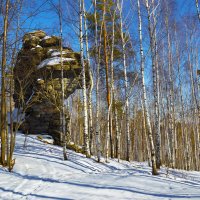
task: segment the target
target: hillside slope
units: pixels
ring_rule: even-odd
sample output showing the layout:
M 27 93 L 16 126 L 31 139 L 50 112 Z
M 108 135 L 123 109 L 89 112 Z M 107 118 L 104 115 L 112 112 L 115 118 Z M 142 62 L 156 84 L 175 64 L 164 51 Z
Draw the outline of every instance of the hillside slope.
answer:
M 36 140 L 34 136 L 27 137 L 27 146 L 23 149 L 24 139 L 24 134 L 18 134 L 15 153 L 16 163 L 12 173 L 7 172 L 5 169 L 0 168 L 0 200 L 18 200 L 24 199 L 31 200 L 35 199 L 42 200 L 51 200 L 56 199 L 60 200 L 71 199 L 130 199 L 134 200 L 179 199 L 200 199 L 200 172 L 190 172 L 174 170 L 170 169 L 168 175 L 163 167 L 159 176 L 151 176 L 151 169 L 145 163 L 129 162 L 124 161 L 120 163 L 112 159 L 109 163 L 98 163 L 93 159 L 88 159 L 83 155 L 76 153 L 72 151 L 68 151 L 69 161 L 62 161 L 62 148 L 57 146 L 48 145 Z

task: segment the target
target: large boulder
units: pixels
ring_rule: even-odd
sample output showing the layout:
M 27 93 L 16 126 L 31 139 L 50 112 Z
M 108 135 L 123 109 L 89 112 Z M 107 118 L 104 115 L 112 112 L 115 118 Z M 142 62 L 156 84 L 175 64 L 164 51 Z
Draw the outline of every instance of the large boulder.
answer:
M 25 131 L 32 134 L 47 133 L 51 134 L 56 140 L 56 144 L 61 144 L 61 127 L 60 118 L 61 98 L 61 70 L 63 65 L 64 96 L 66 100 L 76 89 L 82 89 L 82 71 L 80 59 L 80 54 L 67 47 L 63 47 L 62 53 L 60 50 L 60 38 L 56 36 L 49 36 L 43 31 L 39 30 L 34 32 L 27 33 L 23 38 L 23 43 L 22 48 L 19 52 L 14 70 L 15 90 L 14 95 L 15 106 L 25 109 L 26 116 L 22 128 Z M 89 82 L 89 73 L 86 71 L 87 85 Z M 65 121 L 69 121 L 67 115 Z

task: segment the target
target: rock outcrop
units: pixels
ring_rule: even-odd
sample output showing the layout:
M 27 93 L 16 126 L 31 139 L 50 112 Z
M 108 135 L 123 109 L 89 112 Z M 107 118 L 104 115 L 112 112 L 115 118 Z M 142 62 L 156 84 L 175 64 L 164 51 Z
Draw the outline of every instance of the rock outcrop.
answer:
M 48 133 L 52 135 L 58 144 L 60 144 L 62 135 L 61 134 L 60 112 L 61 102 L 61 62 L 63 63 L 64 89 L 65 100 L 77 89 L 81 89 L 81 73 L 82 71 L 80 61 L 80 54 L 72 51 L 72 49 L 67 47 L 63 47 L 63 52 L 60 51 L 60 38 L 56 36 L 47 36 L 45 32 L 41 31 L 36 31 L 25 34 L 23 38 L 23 45 L 18 54 L 16 65 L 14 69 L 15 90 L 14 95 L 14 99 L 16 107 L 25 109 L 25 120 L 21 128 L 25 131 L 32 134 Z M 89 81 L 89 73 L 86 74 L 88 84 Z M 61 57 L 61 52 L 62 54 L 62 60 Z M 66 118 L 68 120 L 67 115 Z

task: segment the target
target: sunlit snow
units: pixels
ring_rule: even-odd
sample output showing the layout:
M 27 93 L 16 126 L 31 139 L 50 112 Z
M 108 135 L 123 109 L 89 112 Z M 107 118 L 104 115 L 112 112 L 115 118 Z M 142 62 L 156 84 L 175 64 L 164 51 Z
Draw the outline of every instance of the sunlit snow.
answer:
M 51 55 L 52 57 L 56 56 L 60 56 L 61 54 L 60 52 L 56 51 L 55 51 L 54 52 L 53 51 Z M 62 53 L 62 55 L 66 55 L 67 53 L 63 51 Z
M 45 66 L 50 66 L 57 65 L 61 63 L 61 58 L 59 57 L 52 57 L 54 58 L 49 58 L 42 61 L 37 67 L 37 69 L 43 68 Z M 62 58 L 62 61 L 65 62 L 69 62 L 74 60 L 76 59 L 70 58 Z
M 44 40 L 52 38 L 49 36 L 45 36 L 43 39 Z
M 84 155 L 68 150 L 68 156 L 69 160 L 63 162 L 62 155 L 62 147 L 45 144 L 37 140 L 37 136 L 29 135 L 25 141 L 25 135 L 21 134 L 17 134 L 17 140 L 15 153 L 16 163 L 12 174 L 0 167 L 0 200 L 51 200 L 84 199 L 88 200 L 109 199 L 117 200 L 121 199 L 134 200 L 185 200 L 187 199 L 200 200 L 200 172 L 191 172 L 162 168 L 158 176 L 151 175 L 151 168 L 144 163 L 120 161 L 120 163 L 113 159 L 106 163 L 103 159 L 101 163 L 96 162 L 95 158 L 88 159 Z

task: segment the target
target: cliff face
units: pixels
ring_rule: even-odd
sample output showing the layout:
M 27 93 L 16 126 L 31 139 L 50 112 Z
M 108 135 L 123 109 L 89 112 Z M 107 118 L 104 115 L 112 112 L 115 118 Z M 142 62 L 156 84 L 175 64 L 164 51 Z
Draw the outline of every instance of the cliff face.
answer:
M 55 36 L 47 36 L 45 32 L 41 31 L 36 31 L 25 34 L 23 38 L 23 45 L 18 54 L 16 65 L 14 69 L 15 90 L 14 95 L 14 100 L 17 107 L 25 108 L 25 112 L 26 116 L 22 128 L 25 131 L 32 134 L 48 133 L 53 136 L 57 143 L 60 143 L 61 137 L 60 111 L 61 99 L 61 61 L 60 38 Z M 62 59 L 64 71 L 64 88 L 65 100 L 77 89 L 81 89 L 81 73 L 82 71 L 80 61 L 80 54 L 72 51 L 72 48 L 63 47 L 62 55 Z M 88 74 L 86 74 L 87 82 L 89 82 Z

